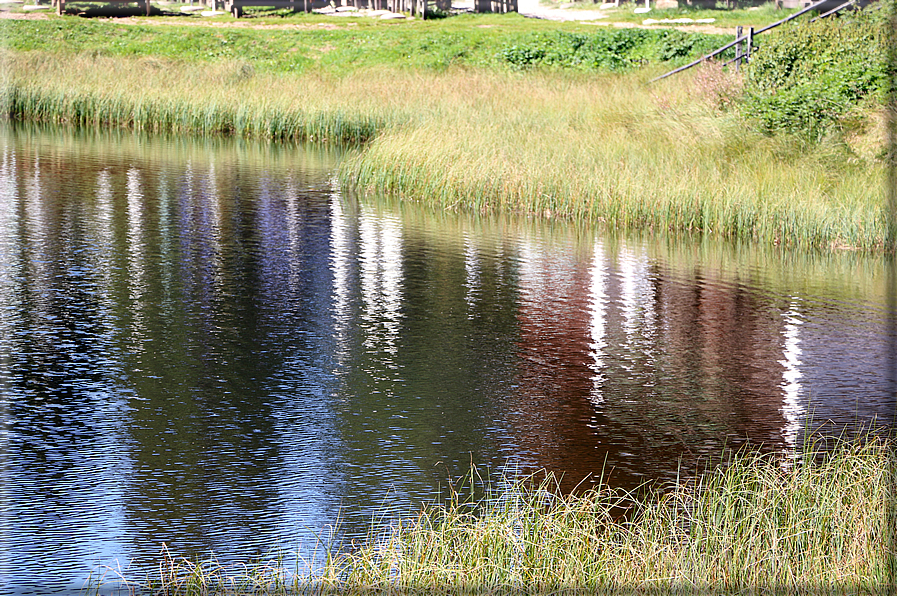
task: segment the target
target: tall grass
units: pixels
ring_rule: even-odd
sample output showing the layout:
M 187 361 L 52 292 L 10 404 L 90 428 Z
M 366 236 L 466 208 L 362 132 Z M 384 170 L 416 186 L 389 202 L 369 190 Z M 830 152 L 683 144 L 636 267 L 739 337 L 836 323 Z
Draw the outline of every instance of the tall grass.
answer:
M 560 495 L 550 476 L 544 482 L 518 481 L 472 505 L 454 493 L 446 503 L 424 508 L 418 515 L 380 531 L 373 529 L 367 542 L 351 551 L 334 553 L 316 568 L 281 559 L 231 569 L 212 560 L 202 563 L 166 556 L 154 578 L 141 585 L 167 595 L 227 593 L 293 594 L 298 593 L 469 593 L 516 594 L 621 592 L 626 593 L 844 593 L 885 594 L 894 580 L 892 566 L 897 555 L 890 519 L 895 509 L 895 455 L 888 441 L 873 439 L 844 442 L 830 452 L 808 451 L 795 461 L 771 454 L 739 453 L 695 480 L 681 483 L 661 492 L 629 493 L 602 486 L 578 495 Z
M 769 137 L 756 132 L 735 116 L 717 109 L 720 90 L 703 100 L 700 75 L 650 87 L 644 85 L 645 75 L 628 74 L 581 78 L 546 75 L 518 79 L 485 77 L 464 83 L 464 99 L 419 125 L 396 130 L 375 139 L 363 152 L 342 163 L 342 181 L 366 192 L 396 194 L 444 207 L 486 211 L 501 209 L 605 222 L 612 227 L 696 231 L 719 236 L 810 247 L 882 248 L 885 236 L 881 166 L 861 160 L 840 140 L 814 145 L 787 137 Z
M 23 120 L 90 127 L 123 127 L 139 131 L 199 134 L 228 134 L 246 137 L 287 140 L 328 140 L 334 142 L 360 142 L 369 139 L 382 129 L 400 124 L 408 118 L 402 110 L 390 109 L 379 101 L 389 97 L 386 81 L 369 81 L 365 95 L 356 94 L 352 80 L 311 76 L 293 78 L 272 74 L 257 74 L 251 64 L 237 61 L 208 64 L 185 63 L 153 58 L 125 59 L 84 54 L 58 59 L 42 53 L 16 54 L 5 53 L 2 58 L 7 78 L 0 103 L 7 114 Z
M 340 164 L 339 177 L 348 189 L 389 194 L 447 209 L 504 210 L 593 221 L 620 228 L 693 231 L 711 235 L 806 247 L 881 250 L 885 241 L 885 215 L 881 198 L 883 166 L 860 155 L 852 146 L 876 146 L 870 134 L 858 139 L 836 138 L 813 144 L 789 136 L 765 137 L 725 109 L 739 82 L 701 72 L 654 86 L 645 85 L 652 68 L 628 74 L 454 70 L 443 72 L 372 70 L 345 77 L 320 74 L 292 75 L 257 72 L 249 62 L 190 63 L 152 58 L 124 59 L 85 54 L 58 57 L 43 53 L 3 53 L 5 79 L 2 98 L 4 112 L 21 119 L 89 126 L 122 126 L 142 131 L 234 135 L 263 138 L 368 143 Z

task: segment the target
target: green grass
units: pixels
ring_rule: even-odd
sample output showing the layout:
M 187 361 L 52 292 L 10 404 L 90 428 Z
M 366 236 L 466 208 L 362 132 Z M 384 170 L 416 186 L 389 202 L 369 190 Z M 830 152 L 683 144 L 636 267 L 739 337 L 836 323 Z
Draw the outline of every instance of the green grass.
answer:
M 808 449 L 799 459 L 745 451 L 711 467 L 703 476 L 668 488 L 628 493 L 603 485 L 578 495 L 560 494 L 551 476 L 542 481 L 519 480 L 494 491 L 487 483 L 485 497 L 474 503 L 453 492 L 445 503 L 422 507 L 420 512 L 386 528 L 372 527 L 366 541 L 317 560 L 278 556 L 232 567 L 213 559 L 198 561 L 166 555 L 155 575 L 129 584 L 171 596 L 220 593 L 289 594 L 433 593 L 548 594 L 613 592 L 631 594 L 704 593 L 887 594 L 896 556 L 892 524 L 896 506 L 894 446 L 880 439 L 864 439 L 840 443 L 833 451 Z M 469 480 L 481 483 L 474 469 Z
M 596 43 L 601 50 L 611 43 L 618 62 L 636 65 L 645 60 L 657 60 L 669 53 L 671 66 L 729 40 L 722 36 L 660 31 L 631 30 L 611 31 L 580 25 L 527 19 L 518 15 L 465 15 L 433 21 L 391 22 L 368 18 L 332 17 L 303 13 L 281 20 L 247 19 L 251 27 L 218 27 L 177 25 L 193 17 L 162 17 L 140 18 L 141 25 L 61 17 L 40 21 L 0 20 L 0 39 L 7 50 L 18 52 L 40 51 L 62 56 L 84 54 L 102 57 L 148 57 L 201 64 L 237 60 L 247 62 L 257 71 L 300 74 L 312 72 L 345 76 L 370 68 L 441 71 L 454 67 L 500 69 L 516 67 L 505 59 L 509 48 L 547 47 L 573 54 Z M 666 48 L 672 43 L 688 49 L 677 53 Z

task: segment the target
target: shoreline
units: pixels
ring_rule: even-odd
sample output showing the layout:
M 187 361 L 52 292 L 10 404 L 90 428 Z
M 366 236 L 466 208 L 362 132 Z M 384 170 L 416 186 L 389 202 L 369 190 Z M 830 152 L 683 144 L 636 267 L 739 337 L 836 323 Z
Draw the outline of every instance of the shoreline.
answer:
M 737 77 L 707 67 L 654 86 L 645 84 L 664 64 L 601 73 L 506 67 L 494 61 L 527 58 L 513 39 L 528 40 L 495 29 L 454 32 L 396 32 L 394 27 L 360 32 L 316 27 L 303 33 L 304 51 L 282 53 L 294 40 L 283 31 L 242 30 L 233 43 L 264 44 L 302 68 L 297 73 L 270 71 L 264 51 L 258 59 L 176 59 L 135 47 L 133 56 L 107 56 L 90 49 L 91 38 L 115 27 L 114 23 L 67 24 L 84 42 L 65 38 L 68 49 L 61 53 L 7 50 L 3 54 L 5 112 L 13 119 L 91 127 L 113 127 L 179 134 L 223 134 L 257 138 L 354 144 L 359 147 L 338 166 L 341 185 L 366 194 L 385 194 L 425 203 L 435 208 L 485 212 L 501 210 L 562 219 L 575 219 L 623 229 L 688 232 L 797 248 L 884 253 L 887 235 L 883 196 L 884 165 L 873 158 L 876 129 L 862 136 L 808 144 L 789 136 L 768 136 L 750 128 L 723 103 L 741 84 Z M 407 66 L 389 65 L 394 44 L 420 39 L 421 51 L 401 58 Z M 488 64 L 464 66 L 467 43 L 461 35 L 468 35 Z M 342 38 L 382 45 L 372 52 L 358 54 L 355 48 L 333 49 Z M 226 46 L 217 27 L 192 27 L 204 42 Z M 368 61 L 346 71 L 339 52 Z M 37 31 L 54 26 L 50 21 L 28 21 Z M 137 27 L 136 37 L 159 29 Z M 567 33 L 552 33 L 564 44 Z M 530 29 L 516 17 L 508 21 Z

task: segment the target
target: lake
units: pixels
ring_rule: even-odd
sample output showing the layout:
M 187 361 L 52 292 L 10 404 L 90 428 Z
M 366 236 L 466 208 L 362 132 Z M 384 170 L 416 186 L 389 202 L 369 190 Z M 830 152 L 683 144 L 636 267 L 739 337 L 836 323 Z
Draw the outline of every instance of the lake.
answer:
M 809 253 L 685 236 L 630 234 L 561 221 L 429 211 L 421 205 L 345 193 L 333 177 L 342 149 L 231 140 L 167 138 L 4 125 L 0 130 L 0 499 L 0 591 L 5 594 L 63 594 L 81 588 L 88 576 L 118 566 L 130 577 L 140 577 L 160 560 L 161 552 L 242 562 L 277 549 L 307 554 L 323 544 L 336 548 L 446 493 L 446 487 L 472 469 L 501 487 L 502 479 L 543 470 L 559 474 L 564 491 L 604 481 L 627 489 L 692 476 L 727 449 L 756 448 L 780 454 L 783 467 L 799 457 L 804 438 L 850 434 L 866 424 L 893 424 L 895 404 L 888 377 L 895 338 L 889 328 L 886 260 L 851 252 Z

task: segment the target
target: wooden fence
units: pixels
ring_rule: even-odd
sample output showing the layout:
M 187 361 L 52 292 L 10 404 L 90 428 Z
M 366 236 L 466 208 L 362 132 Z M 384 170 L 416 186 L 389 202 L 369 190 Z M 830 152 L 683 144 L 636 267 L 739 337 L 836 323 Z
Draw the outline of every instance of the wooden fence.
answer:
M 777 27 L 810 11 L 817 9 L 830 0 L 819 0 L 791 15 L 776 22 L 756 30 L 750 27 L 745 35 L 742 26 L 737 27 L 735 40 L 688 64 L 673 70 L 653 79 L 648 83 L 652 83 L 683 71 L 715 57 L 734 46 L 736 47 L 736 54 L 735 58 L 725 63 L 727 65 L 733 63 L 738 67 L 744 62 L 748 62 L 753 50 L 753 40 L 754 36 Z M 857 0 L 849 0 L 815 18 L 811 22 L 831 15 L 854 4 Z

